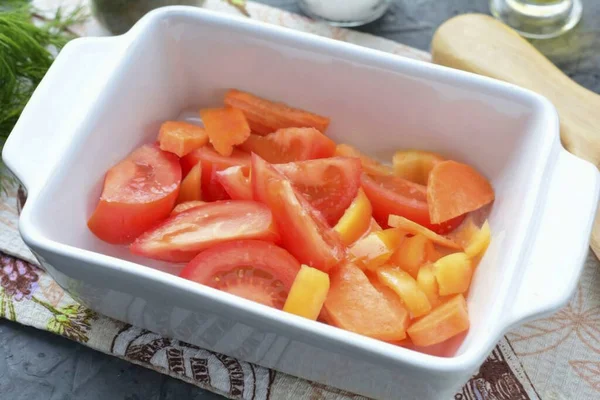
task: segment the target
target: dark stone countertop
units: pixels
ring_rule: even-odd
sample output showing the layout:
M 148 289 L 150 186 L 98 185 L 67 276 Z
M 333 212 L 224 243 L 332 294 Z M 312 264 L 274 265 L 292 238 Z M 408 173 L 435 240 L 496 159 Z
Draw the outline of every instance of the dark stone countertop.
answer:
M 147 400 L 188 399 L 206 400 L 223 398 L 183 382 L 95 351 L 58 336 L 0 319 L 0 399 L 10 392 L 10 400 L 117 399 L 140 399 Z M 386 37 L 411 46 L 427 50 L 434 31 L 445 20 L 455 15 L 470 12 L 488 13 L 488 0 L 395 0 L 390 10 L 381 20 L 359 29 L 363 31 Z M 571 32 L 559 38 L 546 41 L 535 41 L 535 45 L 546 54 L 564 71 L 576 81 L 591 90 L 600 93 L 600 0 L 584 0 L 584 16 L 582 22 Z M 261 2 L 296 12 L 300 12 L 294 0 L 265 0 Z

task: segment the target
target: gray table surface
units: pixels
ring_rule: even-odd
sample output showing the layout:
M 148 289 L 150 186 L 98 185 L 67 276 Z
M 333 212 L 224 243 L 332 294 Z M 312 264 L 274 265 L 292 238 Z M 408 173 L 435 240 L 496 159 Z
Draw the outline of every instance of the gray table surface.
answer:
M 218 399 L 222 397 L 177 380 L 98 352 L 58 336 L 0 319 L 0 399 L 20 400 L 107 399 L 142 400 L 192 399 L 205 400 Z M 442 22 L 455 15 L 470 12 L 488 13 L 488 0 L 395 0 L 391 9 L 381 20 L 358 29 L 386 37 L 427 51 L 433 32 Z M 547 55 L 572 78 L 587 88 L 600 94 L 600 0 L 584 0 L 584 18 L 575 30 L 559 38 L 546 41 L 535 41 L 535 45 Z M 264 0 L 260 2 L 299 13 L 295 0 Z

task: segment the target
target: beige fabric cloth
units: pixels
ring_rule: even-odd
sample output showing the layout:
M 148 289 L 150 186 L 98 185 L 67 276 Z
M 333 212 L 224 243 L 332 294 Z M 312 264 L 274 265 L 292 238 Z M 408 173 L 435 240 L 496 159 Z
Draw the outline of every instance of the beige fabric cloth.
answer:
M 206 389 L 235 399 L 335 399 L 357 399 L 361 397 L 243 362 L 104 317 L 78 304 L 53 281 L 51 277 L 34 266 L 38 263 L 21 240 L 18 231 L 18 203 L 24 200 L 14 189 L 8 196 L 0 199 L 0 252 L 0 316 L 27 325 L 57 333 L 95 349 L 177 378 Z M 509 333 L 500 342 L 475 376 L 455 395 L 455 399 L 600 399 L 600 263 L 590 254 L 576 294 L 568 306 L 552 316 L 525 324 Z M 255 19 L 426 61 L 431 60 L 427 53 L 384 39 L 361 33 L 317 24 L 305 18 L 259 4 L 250 4 L 249 11 Z M 105 33 L 95 20 L 77 28 L 82 34 L 97 35 Z M 78 4 L 79 0 L 36 0 L 37 5 L 51 9 L 65 3 Z M 236 12 L 217 1 L 208 0 L 205 7 L 226 12 Z

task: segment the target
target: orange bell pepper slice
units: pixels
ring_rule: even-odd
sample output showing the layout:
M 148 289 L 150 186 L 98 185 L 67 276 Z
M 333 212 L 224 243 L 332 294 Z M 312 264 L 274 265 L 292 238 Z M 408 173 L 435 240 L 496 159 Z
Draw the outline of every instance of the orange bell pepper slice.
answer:
M 194 201 L 202 200 L 202 165 L 199 161 L 190 171 L 181 182 L 180 190 L 178 195 L 177 204 Z
M 456 250 L 462 250 L 462 247 L 457 243 L 430 230 L 412 221 L 400 216 L 394 215 L 390 215 L 388 221 L 389 226 L 401 229 L 413 235 L 421 234 L 436 244 Z
M 427 200 L 431 223 L 438 224 L 444 222 L 480 208 L 492 202 L 495 196 L 494 191 L 489 181 L 471 166 L 454 161 L 448 160 L 436 164 L 430 172 L 427 188 Z
M 395 307 L 388 302 L 386 296 L 376 289 L 362 270 L 351 263 L 347 263 L 336 268 L 330 272 L 330 289 L 326 299 L 324 307 L 328 322 L 335 326 L 346 330 L 377 339 L 389 341 L 403 340 L 406 336 L 406 328 L 408 321 L 408 316 L 405 309 Z
M 211 144 L 218 153 L 227 157 L 232 154 L 234 146 L 241 144 L 250 136 L 251 131 L 243 112 L 234 108 L 226 107 L 228 108 L 220 108 L 204 109 L 200 110 L 200 114 Z
M 472 261 L 466 253 L 459 252 L 445 256 L 436 261 L 433 265 L 433 270 L 439 286 L 439 294 L 443 296 L 447 295 L 463 293 L 468 291 L 473 273 Z
M 161 125 L 158 137 L 159 145 L 161 150 L 168 151 L 182 157 L 188 154 L 192 151 L 205 145 L 209 139 L 204 128 L 186 122 L 178 121 L 167 121 Z
M 419 268 L 419 270 L 416 279 L 417 284 L 421 290 L 425 293 L 432 307 L 436 307 L 440 303 L 439 288 L 434 272 L 433 268 L 431 264 L 426 264 Z
M 268 100 L 243 91 L 232 89 L 227 92 L 224 101 L 225 105 L 236 108 L 243 112 L 252 130 L 255 134 L 264 135 L 271 133 L 283 128 L 293 128 L 312 127 L 324 134 L 331 120 L 323 116 L 299 109 L 290 107 L 284 103 L 274 102 Z
M 410 150 L 406 151 L 399 151 L 394 154 L 393 159 L 393 166 L 395 175 L 422 185 L 427 185 L 430 172 L 436 164 L 444 160 L 444 158 L 435 153 L 417 150 Z
M 464 297 L 460 294 L 432 310 L 429 314 L 416 321 L 408 328 L 407 332 L 413 343 L 417 346 L 431 346 L 442 342 L 456 335 L 469 329 L 470 325 L 466 301 Z
M 346 210 L 333 229 L 340 234 L 340 236 L 344 245 L 350 245 L 362 237 L 370 228 L 372 221 L 372 208 L 369 200 L 362 189 L 359 189 L 357 196 Z
M 388 229 L 372 233 L 356 242 L 348 249 L 350 261 L 356 264 L 364 269 L 373 270 L 387 262 L 388 260 L 404 239 L 405 234 L 402 230 L 394 229 Z
M 437 253 L 432 243 L 428 238 L 421 234 L 417 234 L 404 240 L 398 248 L 390 258 L 389 263 L 399 267 L 410 274 L 414 278 L 416 278 L 420 267 L 427 262 L 434 261 Z
M 320 313 L 328 293 L 330 286 L 330 282 L 329 275 L 317 269 L 302 265 L 293 283 L 283 308 L 284 311 L 312 320 L 316 320 Z
M 467 255 L 472 258 L 477 258 L 482 257 L 489 245 L 491 241 L 491 230 L 488 221 L 486 220 L 481 228 L 476 231 L 470 238 L 464 250 Z
M 398 294 L 410 312 L 413 318 L 419 317 L 428 313 L 432 307 L 425 293 L 419 287 L 414 279 L 407 273 L 396 267 L 386 266 L 378 269 L 377 274 L 380 281 Z

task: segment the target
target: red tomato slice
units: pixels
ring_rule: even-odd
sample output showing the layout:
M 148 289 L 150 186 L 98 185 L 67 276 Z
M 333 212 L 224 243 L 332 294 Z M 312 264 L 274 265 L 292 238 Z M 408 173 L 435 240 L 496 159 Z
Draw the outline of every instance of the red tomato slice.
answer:
M 216 172 L 226 169 L 232 166 L 243 166 L 247 170 L 250 165 L 250 155 L 235 148 L 229 157 L 223 156 L 216 152 L 212 146 L 207 145 L 193 151 L 181 159 L 182 172 L 184 176 L 200 161 L 202 164 L 202 196 L 205 201 L 211 201 L 226 200 L 230 197 L 217 179 Z
M 127 244 L 169 215 L 177 198 L 181 181 L 181 169 L 176 155 L 161 150 L 155 145 L 145 145 L 135 150 L 125 159 L 110 169 L 105 178 L 103 191 L 98 204 L 88 222 L 89 229 L 98 237 L 107 242 L 115 244 Z
M 373 216 L 380 225 L 384 226 L 388 226 L 387 222 L 390 214 L 402 216 L 425 227 L 432 230 L 437 233 L 442 234 L 449 232 L 456 228 L 461 223 L 464 216 L 446 222 L 438 225 L 430 223 L 429 211 L 427 200 L 427 188 L 423 186 L 394 175 L 371 175 L 363 174 L 361 178 L 362 187 L 371 202 L 373 209 Z
M 181 277 L 278 309 L 282 309 L 295 278 L 300 268 L 300 264 L 288 251 L 269 242 L 256 240 L 238 240 L 217 245 L 199 254 L 180 273 Z
M 283 246 L 302 263 L 326 272 L 345 258 L 345 249 L 338 234 L 330 228 L 321 214 L 312 207 L 308 201 L 294 190 L 291 183 L 272 166 L 255 154 L 252 154 L 252 181 L 254 198 L 268 205 L 272 212 L 276 223 L 280 229 Z
M 216 172 L 217 179 L 231 198 L 235 200 L 252 200 L 253 198 L 251 186 L 249 177 L 244 174 L 244 169 L 240 166 L 233 166 L 221 171 Z
M 334 142 L 316 129 L 312 128 L 284 128 L 265 136 L 255 135 L 251 135 L 240 147 L 242 150 L 255 153 L 270 163 L 285 163 L 289 162 L 330 157 L 334 155 L 336 146 Z
M 210 247 L 223 242 L 242 239 L 257 239 L 269 241 L 277 241 L 279 237 L 275 228 L 271 212 L 265 205 L 251 201 L 239 201 L 231 200 L 208 203 L 193 208 L 171 217 L 153 229 L 143 234 L 130 247 L 131 253 L 155 259 L 173 262 L 188 262 L 200 252 Z
M 330 226 L 334 226 L 341 217 L 357 195 L 360 186 L 361 166 L 361 161 L 356 158 L 333 157 L 329 158 L 274 165 L 275 168 L 289 179 L 296 190 L 304 196 L 312 206 L 321 213 Z

